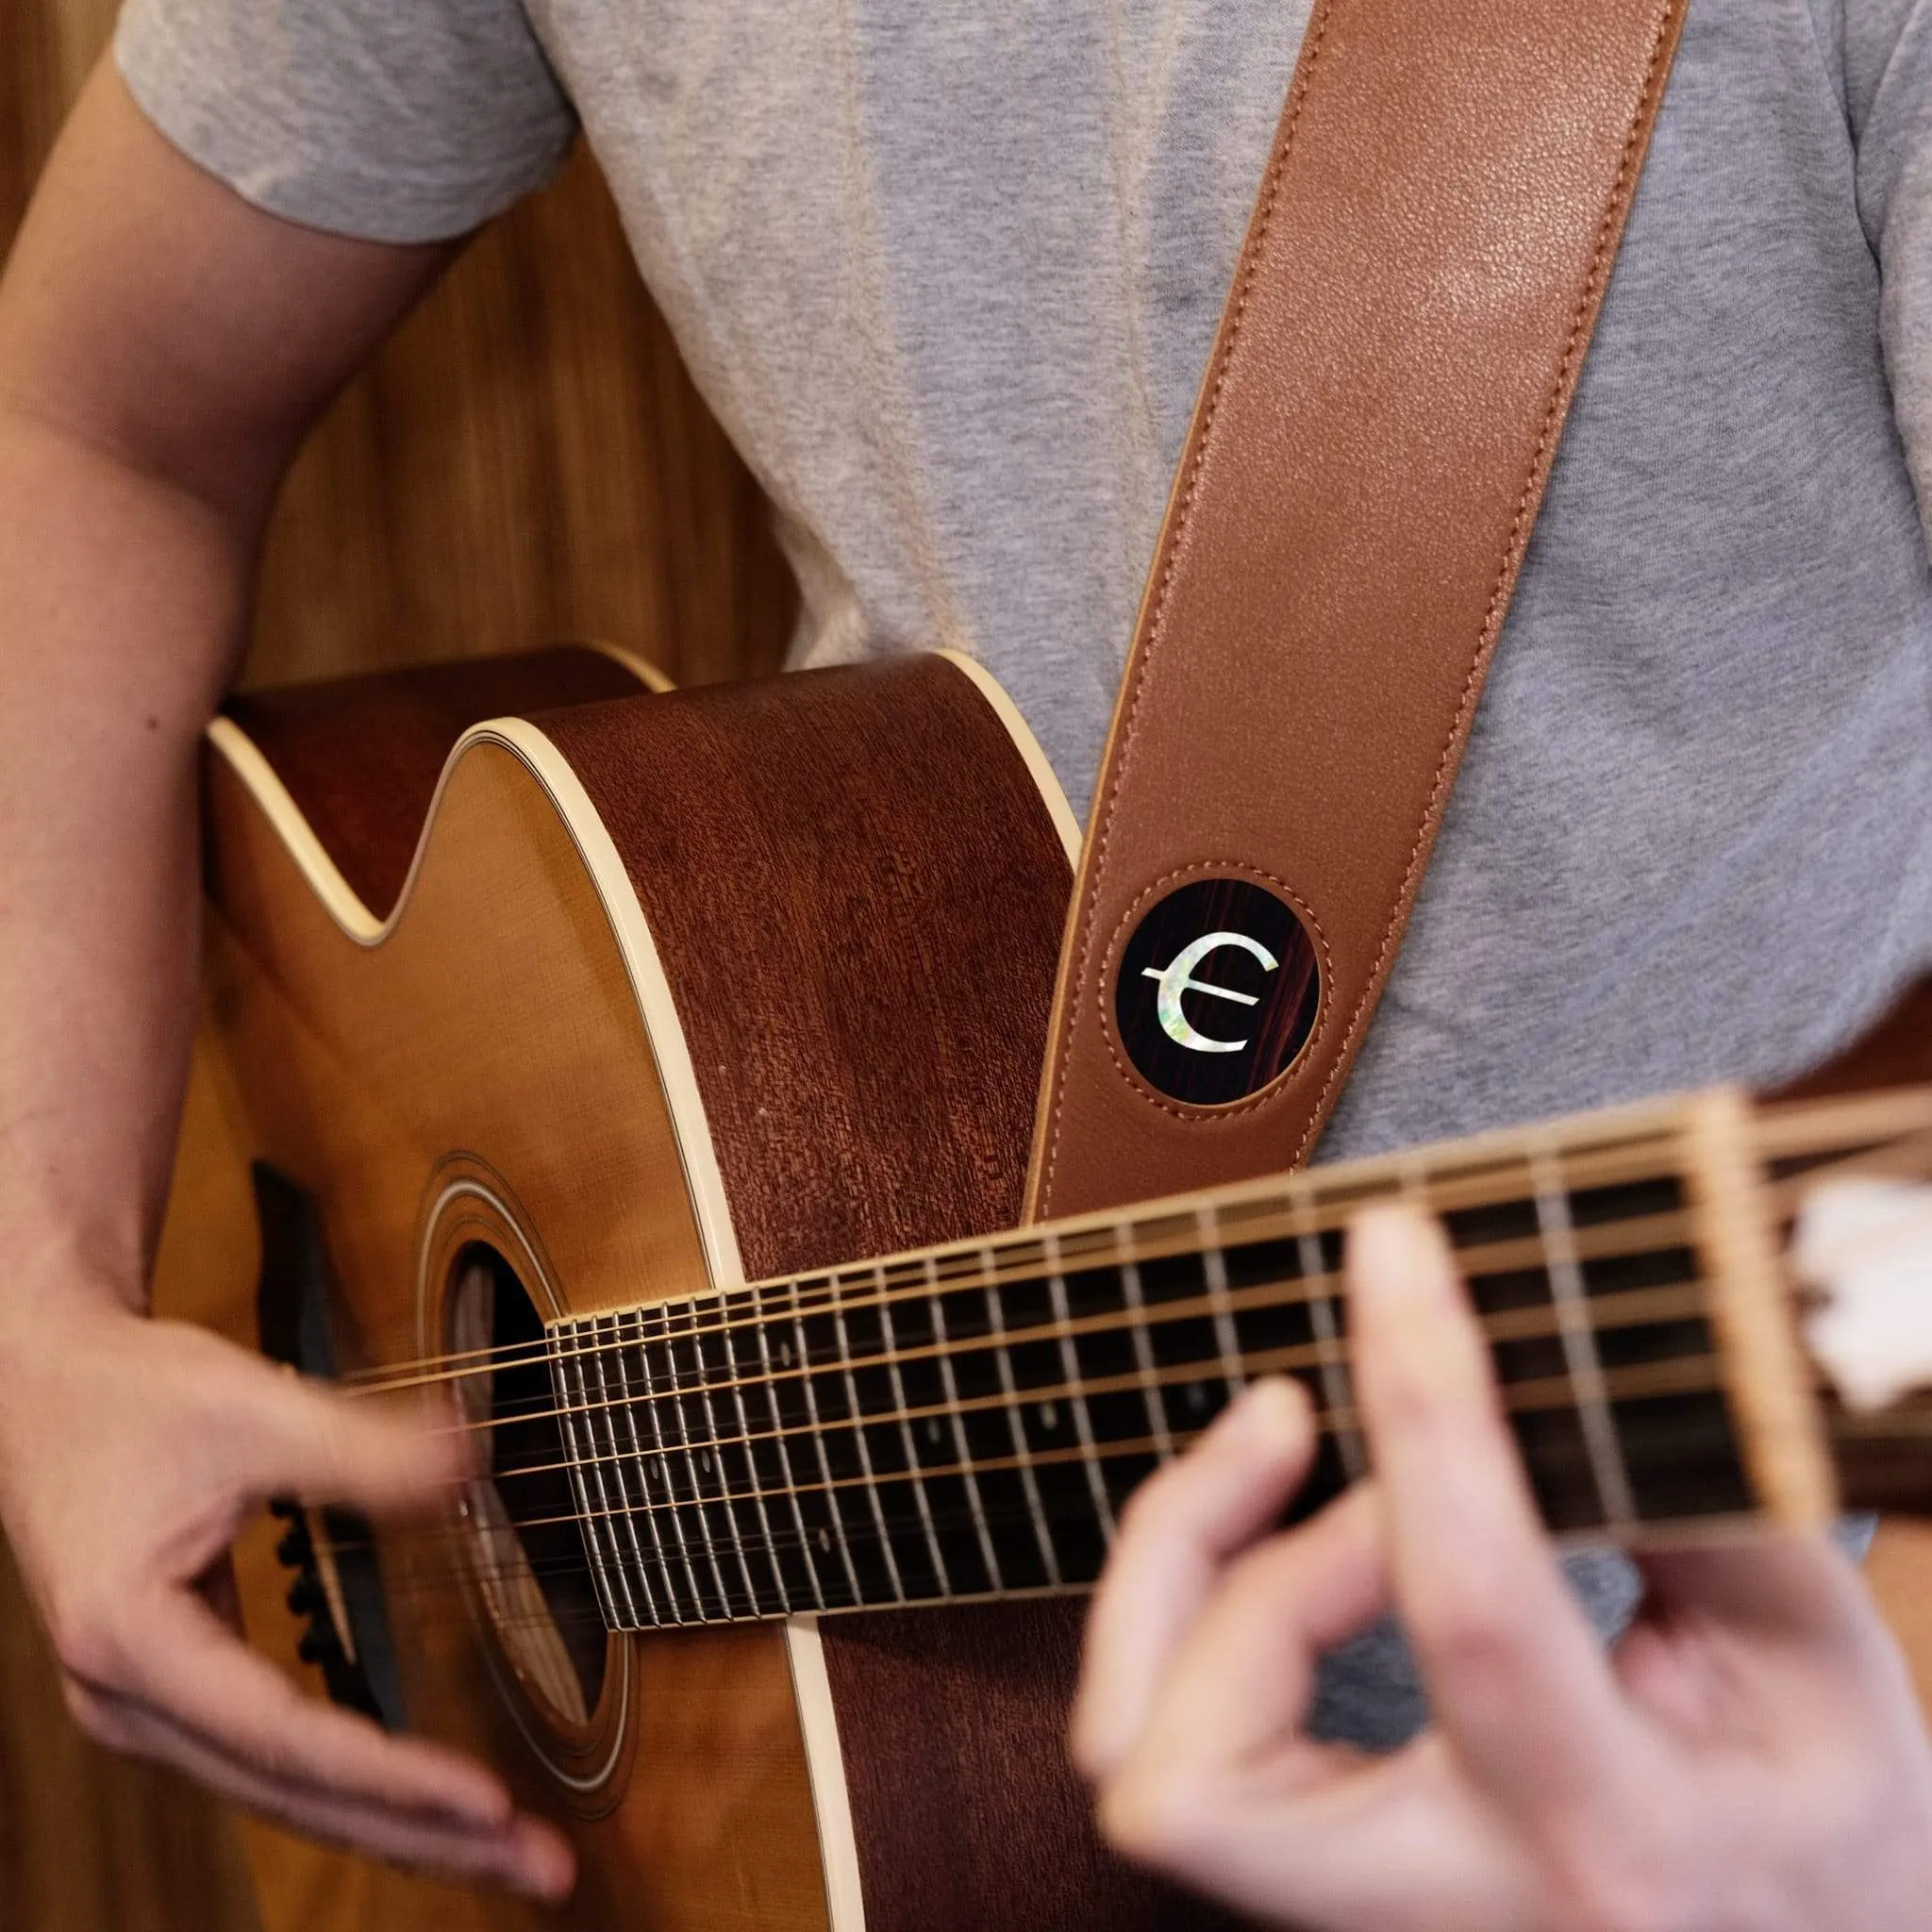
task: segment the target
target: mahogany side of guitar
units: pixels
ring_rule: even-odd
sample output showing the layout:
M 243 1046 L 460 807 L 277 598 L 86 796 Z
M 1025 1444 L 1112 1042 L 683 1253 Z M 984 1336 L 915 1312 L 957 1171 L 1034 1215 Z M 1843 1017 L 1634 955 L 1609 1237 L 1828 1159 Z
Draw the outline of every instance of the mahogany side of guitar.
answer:
M 339 727 L 359 736 L 357 796 L 327 798 L 329 760 L 291 756 L 274 715 L 246 721 L 292 794 L 269 812 L 231 755 L 210 758 L 211 995 L 247 1147 L 312 1197 L 359 1356 L 375 1363 L 422 1353 L 417 1276 L 441 1200 L 473 1188 L 469 1229 L 507 1241 L 522 1230 L 561 1306 L 591 1309 L 1011 1224 L 1017 1214 L 1068 881 L 1071 820 L 989 692 L 959 668 L 931 659 L 667 699 L 632 699 L 549 713 L 456 761 L 394 928 L 379 935 L 346 881 L 395 880 L 397 841 L 372 790 L 422 818 L 424 720 L 389 741 L 376 705 L 345 708 Z M 623 1768 L 577 1824 L 586 1880 L 564 1922 L 588 1928 L 786 1928 L 861 1923 L 878 1931 L 1208 1925 L 1208 1912 L 1127 1873 L 1100 1853 L 1060 1746 L 1078 1610 L 1060 1605 L 828 1619 L 821 1634 L 754 1629 L 621 1641 L 635 1688 L 618 1739 L 579 1739 L 585 1764 L 612 1748 Z M 441 1546 L 391 1538 L 384 1549 L 412 1717 L 505 1763 L 537 1803 L 559 1796 L 519 1739 L 475 1637 L 460 1618 L 409 1617 Z M 660 978 L 644 1001 L 616 926 L 641 912 Z M 343 877 L 291 855 L 305 812 Z M 827 1686 L 846 1776 L 824 1755 Z M 491 1925 L 533 1923 L 508 1905 L 486 1912 Z M 375 826 L 379 851 L 357 850 L 358 826 Z
M 1069 891 L 1066 852 L 1029 773 L 963 677 L 932 690 L 934 735 L 908 735 L 904 716 L 791 680 L 741 689 L 726 708 L 655 712 L 683 777 L 676 795 L 634 784 L 634 722 L 608 707 L 547 721 L 618 842 L 659 945 L 691 1052 L 749 1277 L 774 1276 L 1014 1225 L 1020 1218 L 1045 1031 Z M 1109 1932 L 1224 1924 L 1208 1907 L 1131 1872 L 1102 1850 L 1063 1747 L 1083 1608 L 1062 1602 L 829 1618 L 822 1633 L 844 1758 L 869 1932 L 923 1932 L 998 1925 L 1014 1932 Z M 755 991 L 739 963 L 758 954 L 762 964 Z M 793 761 L 765 755 L 776 737 L 796 749 Z

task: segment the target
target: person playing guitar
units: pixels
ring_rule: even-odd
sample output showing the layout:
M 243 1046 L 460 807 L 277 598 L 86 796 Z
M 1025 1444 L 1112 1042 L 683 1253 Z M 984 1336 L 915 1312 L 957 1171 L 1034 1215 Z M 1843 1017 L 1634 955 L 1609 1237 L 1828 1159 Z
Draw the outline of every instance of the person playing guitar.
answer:
M 570 1846 L 477 1764 L 303 1698 L 236 1640 L 198 1588 L 262 1498 L 299 1492 L 377 1512 L 416 1504 L 465 1473 L 460 1452 L 143 1313 L 195 999 L 195 747 L 235 668 L 267 509 L 306 428 L 484 220 L 552 172 L 581 122 L 604 158 L 642 265 L 708 392 L 782 512 L 808 607 L 801 662 L 825 664 L 943 642 L 989 663 L 1019 699 L 1071 794 L 1091 789 L 1131 615 L 1255 176 L 1310 12 L 1302 0 L 1063 9 L 1028 21 L 929 7 L 829 19 L 776 1 L 734 10 L 481 0 L 133 0 L 49 167 L 0 290 L 0 1220 L 15 1259 L 0 1298 L 0 1508 L 86 1729 L 305 1833 L 551 1899 L 572 1885 Z M 1699 0 L 1508 627 L 1397 974 L 1322 1150 L 1324 1159 L 1718 1079 L 1769 1085 L 1827 1058 L 1932 963 L 1932 579 L 1920 501 L 1932 481 L 1932 9 L 1922 0 Z M 1932 1871 L 1932 1743 L 1857 1571 L 1824 1541 L 1787 1538 L 1646 1558 L 1642 1609 L 1624 1632 L 1631 1573 L 1600 1557 L 1558 1580 L 1439 1235 L 1395 1208 L 1356 1225 L 1350 1288 L 1373 1480 L 1294 1531 L 1272 1529 L 1309 1465 L 1312 1430 L 1294 1391 L 1263 1382 L 1127 1508 L 1094 1614 L 1072 1745 L 1115 1843 L 1255 1913 L 1320 1928 L 1799 1926 L 1885 1932 L 1919 1924 Z M 1374 1625 L 1394 1608 L 1416 1666 Z

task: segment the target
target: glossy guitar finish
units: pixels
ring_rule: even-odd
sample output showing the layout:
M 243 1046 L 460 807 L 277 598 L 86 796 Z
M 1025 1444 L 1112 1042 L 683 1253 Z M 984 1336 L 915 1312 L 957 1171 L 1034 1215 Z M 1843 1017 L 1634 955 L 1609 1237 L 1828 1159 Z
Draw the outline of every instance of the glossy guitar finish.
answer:
M 993 1241 L 1018 1222 L 1074 839 L 1073 821 L 1011 707 L 973 666 L 929 658 L 687 694 L 649 695 L 621 661 L 575 650 L 250 699 L 209 732 L 210 990 L 232 1135 L 257 1167 L 264 1265 L 257 1344 L 313 1371 L 358 1373 L 508 1345 L 511 1364 L 458 1391 L 498 1460 L 447 1525 L 380 1538 L 378 1569 L 341 1522 L 311 1511 L 282 1545 L 331 1690 L 481 1752 L 577 1833 L 585 1880 L 564 1921 L 586 1928 L 1074 1928 L 1207 1927 L 1216 1913 L 1126 1871 L 1100 1851 L 1061 1749 L 1079 1613 L 1071 1598 L 909 1608 L 922 1598 L 1053 1588 L 1090 1577 L 1124 1487 L 1191 1430 L 1242 1374 L 1290 1366 L 1345 1419 L 1332 1273 L 1349 1203 L 1426 1179 L 1509 1342 L 1518 1437 L 1550 1523 L 1624 1535 L 1741 1507 L 1820 1521 L 1832 1483 L 1756 1174 L 1932 1130 L 1932 1097 L 1764 1118 L 1723 1098 L 1484 1140 L 1050 1233 Z M 900 1431 L 909 1475 L 874 1472 L 865 1428 L 821 1418 L 788 1350 L 794 1334 L 808 1390 L 845 1382 L 852 1410 Z M 1866 1084 L 1929 1072 L 1923 1013 L 1904 1018 L 1857 1068 Z M 1071 1332 L 1136 1340 L 1141 1368 L 1106 1397 Z M 948 1362 L 998 1362 L 1006 1391 L 933 1397 L 934 1336 Z M 963 1354 L 936 1324 L 956 1295 L 976 1297 L 991 1327 Z M 967 1480 L 915 1453 L 910 1426 L 945 1416 Z M 959 1505 L 936 1523 L 925 1491 L 943 1478 L 972 1499 L 984 1564 Z M 895 1296 L 935 1327 L 911 1350 L 880 1309 Z M 992 1551 L 1013 1526 L 1036 1537 L 1042 1574 Z M 1055 1309 L 1009 1351 L 1001 1305 Z M 503 1496 L 543 1481 L 550 1500 L 510 1526 Z M 852 1378 L 891 1361 L 892 1394 L 875 1408 Z M 1900 1460 L 1883 1430 L 1859 1454 L 1890 1481 Z M 967 1437 L 1000 1415 L 1009 1455 Z M 797 1526 L 781 1534 L 763 1514 L 766 1488 Z M 1333 1485 L 1354 1468 L 1338 1421 Z M 972 1238 L 965 1250 L 868 1262 Z M 998 1473 L 1008 1514 L 979 1500 Z
M 495 669 L 482 690 L 463 672 L 414 674 L 247 704 L 212 732 L 208 781 L 211 993 L 236 1113 L 254 1157 L 299 1186 L 318 1214 L 346 1367 L 407 1360 L 446 1345 L 447 1261 L 478 1241 L 506 1256 L 546 1316 L 617 1307 L 1010 1225 L 1017 1219 L 1070 872 L 1073 821 L 1011 708 L 969 668 L 936 658 L 671 696 L 545 707 L 605 694 L 610 667 L 574 652 Z M 1206 1925 L 1212 1914 L 1119 1868 L 1098 1849 L 1059 1745 L 1078 1611 L 1063 1602 L 611 1640 L 601 1706 L 580 1725 L 533 1707 L 476 1634 L 440 1537 L 388 1538 L 383 1560 L 409 1720 L 487 1753 L 547 1807 L 575 1815 L 586 1878 L 568 1923 L 599 1928 Z M 420 827 L 442 748 L 482 713 L 525 718 L 471 733 L 450 764 L 397 908 L 398 824 Z

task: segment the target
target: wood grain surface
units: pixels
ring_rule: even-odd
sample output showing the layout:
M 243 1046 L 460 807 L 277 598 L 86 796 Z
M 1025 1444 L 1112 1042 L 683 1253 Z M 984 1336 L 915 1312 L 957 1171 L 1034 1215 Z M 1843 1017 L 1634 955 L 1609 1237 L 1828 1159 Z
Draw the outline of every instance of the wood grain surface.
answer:
M 823 673 L 743 691 L 584 708 L 545 721 L 609 829 L 645 909 L 684 1028 L 748 1276 L 772 1277 L 1008 1227 L 1019 1218 L 1041 1055 L 1071 875 L 1055 826 L 994 717 L 953 666 L 932 659 Z M 829 1617 L 822 1631 L 842 1741 L 870 1932 L 998 1925 L 1015 1932 L 1206 1932 L 1233 1923 L 1197 1899 L 1132 1872 L 1104 1852 L 1062 1747 L 1083 1606 L 1059 1603 Z
M 663 1093 L 627 970 L 590 880 L 580 842 L 515 753 L 497 740 L 472 747 L 456 767 L 394 931 L 366 951 L 336 926 L 226 762 L 211 757 L 209 789 L 217 900 L 208 997 L 235 1056 L 205 1055 L 206 1087 L 245 1102 L 219 1109 L 253 1155 L 297 1179 L 314 1201 L 339 1296 L 343 1358 L 363 1365 L 415 1357 L 420 1327 L 443 1332 L 439 1302 L 464 1244 L 487 1239 L 519 1261 L 541 1306 L 578 1310 L 701 1289 L 708 1277 Z M 803 1752 L 781 1637 L 761 1626 L 633 1641 L 635 1734 L 625 1803 L 613 1812 L 592 1801 L 570 1823 L 583 1859 L 579 1895 L 559 1913 L 413 1887 L 393 1875 L 291 1847 L 261 1864 L 268 1932 L 319 1925 L 428 1923 L 479 1932 L 675 1925 L 709 1932 L 824 1932 L 820 1866 Z M 406 1613 L 393 1628 L 406 1704 L 422 1729 L 496 1761 L 532 1802 L 558 1803 L 520 1743 L 460 1599 L 447 1591 L 451 1550 L 441 1533 L 391 1526 L 381 1539 L 386 1580 Z M 292 1632 L 275 1604 L 285 1578 L 249 1555 L 237 1564 L 247 1622 L 285 1661 Z M 417 1310 L 419 1241 L 427 1243 L 427 1307 Z M 288 1899 L 315 1917 L 285 1916 Z

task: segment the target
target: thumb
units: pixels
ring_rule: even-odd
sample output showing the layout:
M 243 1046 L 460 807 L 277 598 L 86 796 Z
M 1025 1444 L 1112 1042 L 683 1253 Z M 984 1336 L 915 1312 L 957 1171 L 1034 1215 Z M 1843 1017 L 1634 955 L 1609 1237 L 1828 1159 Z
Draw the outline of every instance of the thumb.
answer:
M 248 1477 L 262 1494 L 293 1494 L 308 1504 L 343 1504 L 374 1515 L 419 1510 L 475 1473 L 478 1461 L 475 1444 L 449 1409 L 427 1402 L 405 1406 L 397 1401 L 348 1394 L 294 1374 L 269 1374 L 253 1408 L 254 1441 Z

